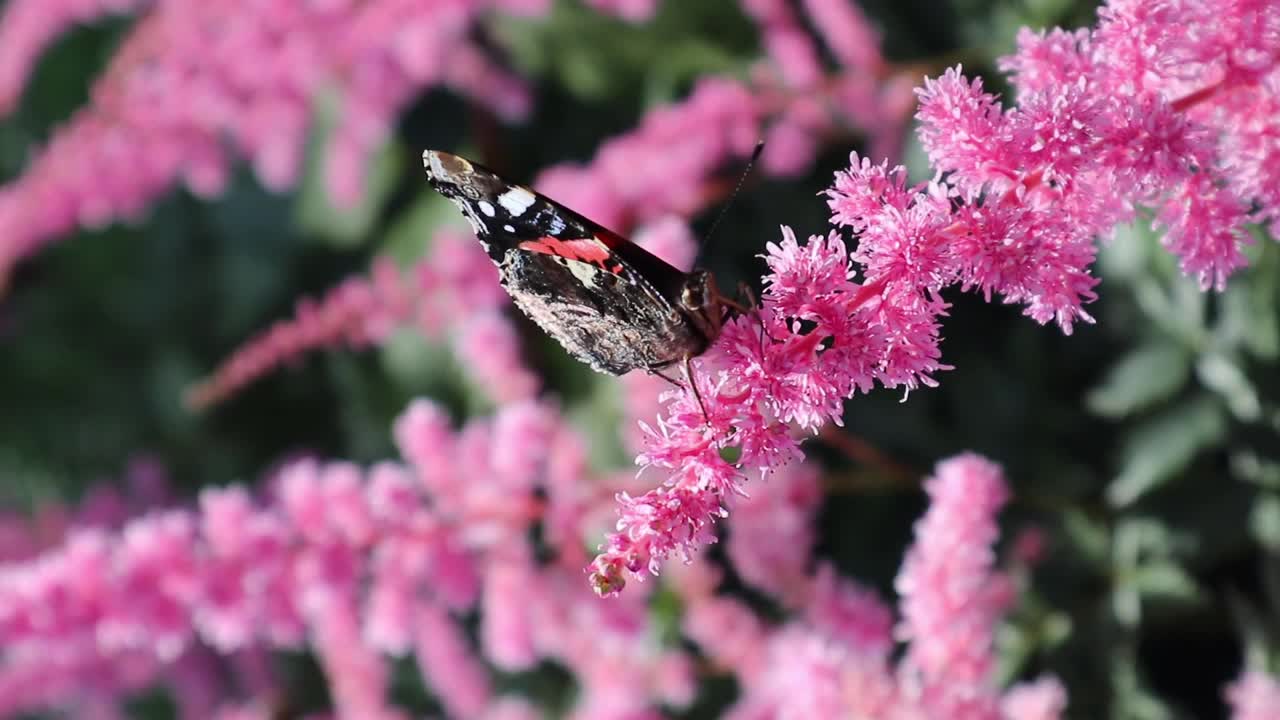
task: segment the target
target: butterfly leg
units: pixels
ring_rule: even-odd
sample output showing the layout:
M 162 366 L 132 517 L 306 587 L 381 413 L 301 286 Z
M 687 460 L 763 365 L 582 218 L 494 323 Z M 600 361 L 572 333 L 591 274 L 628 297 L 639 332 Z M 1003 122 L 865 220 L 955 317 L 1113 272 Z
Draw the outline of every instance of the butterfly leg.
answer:
M 645 369 L 647 373 L 658 376 L 678 388 L 692 390 L 703 416 L 705 423 L 709 424 L 709 417 L 699 390 L 693 379 L 691 361 L 693 356 L 687 354 L 683 359 L 682 365 L 686 382 L 682 383 L 661 371 L 672 363 L 650 366 Z
M 685 386 L 675 379 L 662 372 L 664 366 L 651 366 L 646 368 L 646 373 L 657 376 L 665 380 L 674 386 L 683 389 Z
M 683 367 L 686 380 L 696 399 L 703 416 L 705 424 L 710 425 L 709 418 L 701 395 L 693 376 L 692 366 L 691 365 L 692 355 L 686 354 L 683 359 Z

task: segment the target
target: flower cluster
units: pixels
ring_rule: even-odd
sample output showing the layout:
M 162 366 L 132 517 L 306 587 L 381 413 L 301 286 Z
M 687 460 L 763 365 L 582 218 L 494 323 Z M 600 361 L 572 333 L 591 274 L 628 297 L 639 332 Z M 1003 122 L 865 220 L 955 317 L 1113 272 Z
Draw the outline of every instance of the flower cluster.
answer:
M 300 172 L 307 131 L 318 98 L 325 93 L 340 96 L 340 116 L 324 153 L 327 188 L 338 204 L 351 204 L 360 197 L 371 151 L 386 139 L 399 111 L 428 86 L 446 86 L 511 119 L 524 115 L 529 101 L 524 83 L 491 58 L 470 36 L 484 14 L 492 10 L 531 15 L 546 12 L 547 0 L 385 0 L 373 3 L 336 2 L 284 7 L 240 0 L 211 7 L 188 0 L 162 3 L 14 0 L 0 20 L 0 112 L 11 109 L 40 52 L 68 26 L 114 12 L 143 13 L 93 91 L 92 102 L 59 131 L 18 180 L 0 191 L 0 284 L 16 262 L 78 226 L 95 226 L 134 215 L 181 180 L 198 195 L 215 196 L 225 187 L 233 158 L 248 158 L 265 187 L 279 190 L 293 186 Z M 747 154 L 763 133 L 770 141 L 765 167 L 782 175 L 807 168 L 822 138 L 846 124 L 861 128 L 887 153 L 894 149 L 911 108 L 909 83 L 888 72 L 866 19 L 851 5 L 823 0 L 804 5 L 842 69 L 833 76 L 824 72 L 816 46 L 786 2 L 750 0 L 743 7 L 759 24 L 772 60 L 748 85 L 726 80 L 706 80 L 685 102 L 653 112 L 640 129 L 605 146 L 591 167 L 560 167 L 543 176 L 543 185 L 602 223 L 620 229 L 667 212 L 690 213 L 716 195 L 709 180 L 725 159 Z M 591 4 L 634 21 L 649 17 L 655 8 L 651 0 L 608 0 Z
M 118 530 L 82 526 L 39 556 L 0 565 L 0 714 L 49 706 L 84 710 L 160 680 L 176 685 L 175 675 L 183 664 L 220 657 L 246 662 L 262 650 L 310 647 L 329 679 L 335 711 L 342 717 L 401 717 L 386 697 L 389 674 L 384 656 L 414 655 L 427 683 L 452 717 L 525 717 L 534 711 L 523 699 L 497 697 L 484 660 L 507 672 L 527 669 L 553 658 L 575 673 L 581 688 L 577 718 L 633 717 L 660 702 L 678 706 L 692 699 L 692 665 L 681 649 L 663 646 L 641 596 L 630 602 L 601 604 L 581 582 L 584 540 L 594 518 L 604 518 L 610 495 L 586 475 L 582 443 L 547 406 L 511 403 L 491 420 L 477 420 L 456 431 L 440 409 L 425 401 L 412 404 L 394 426 L 404 462 L 386 462 L 365 470 L 349 463 L 300 460 L 284 468 L 260 495 L 238 486 L 203 491 L 198 509 L 157 511 L 127 522 Z M 483 618 L 476 648 L 460 620 L 477 607 Z M 184 697 L 237 698 L 244 681 Z M 272 688 L 256 688 L 244 702 L 271 695 Z M 545 546 L 532 545 L 533 527 L 540 527 Z M 217 704 L 211 701 L 193 717 L 208 717 Z
M 1222 286 L 1228 274 L 1243 263 L 1244 223 L 1271 220 L 1280 209 L 1272 200 L 1280 168 L 1238 152 L 1280 138 L 1280 115 L 1253 115 L 1280 87 L 1274 29 L 1280 22 L 1280 8 L 1268 3 L 1229 3 L 1214 12 L 1182 3 L 1110 3 L 1093 31 L 1022 35 L 1019 53 L 1003 61 L 1019 91 L 1017 106 L 1008 109 L 955 69 L 926 83 L 919 93 L 920 138 L 940 176 L 929 182 L 909 186 L 904 168 L 853 156 L 850 170 L 839 173 L 828 195 L 834 224 L 852 231 L 858 242 L 851 255 L 836 232 L 801 245 L 786 228 L 781 245 L 770 244 L 763 302 L 757 317 L 729 322 L 720 341 L 699 363 L 700 406 L 691 393 L 677 393 L 637 461 L 668 476 L 663 485 L 639 497 L 621 496 L 617 530 L 592 566 L 592 581 L 602 595 L 619 592 L 627 574 L 655 570 L 672 551 L 685 555 L 714 538 L 713 524 L 743 492 L 742 468 L 773 469 L 801 455 L 793 430 L 812 431 L 841 417 L 843 400 L 878 383 L 889 388 L 934 385 L 933 372 L 945 369 L 939 349 L 942 290 L 954 285 L 1025 305 L 1025 314 L 1043 324 L 1053 320 L 1068 334 L 1076 321 L 1093 321 L 1083 307 L 1095 297 L 1091 267 L 1098 237 L 1150 207 L 1169 247 L 1203 286 Z M 1194 62 L 1146 63 L 1150 47 Z M 724 458 L 732 447 L 736 463 Z
M 495 693 L 489 669 L 516 673 L 553 659 L 571 671 L 581 687 L 573 718 L 654 718 L 657 706 L 681 707 L 692 701 L 700 671 L 692 650 L 664 640 L 642 594 L 603 604 L 580 581 L 586 539 L 607 516 L 611 488 L 628 480 L 588 476 L 581 442 L 546 405 L 515 403 L 455 431 L 439 407 L 419 400 L 396 421 L 394 433 L 404 459 L 363 469 L 348 463 L 302 459 L 283 468 L 259 494 L 240 486 L 205 490 L 195 510 L 161 509 L 112 527 L 82 525 L 41 553 L 0 566 L 0 712 L 50 708 L 108 713 L 124 694 L 162 681 L 176 690 L 185 717 L 266 718 L 284 687 L 264 663 L 271 649 L 310 648 L 328 678 L 334 709 L 342 717 L 403 718 L 388 699 L 389 657 L 411 656 L 449 717 L 536 718 L 535 706 L 522 697 Z M 896 670 L 891 663 L 893 614 L 876 595 L 821 564 L 813 570 L 813 520 L 821 500 L 817 471 L 803 464 L 773 475 L 733 519 L 728 561 L 740 579 L 777 599 L 791 619 L 776 625 L 719 588 L 721 571 L 705 562 L 672 569 L 671 588 L 684 602 L 682 630 L 715 672 L 733 672 L 746 690 L 728 716 L 739 718 L 835 717 L 895 707 L 907 718 L 1048 720 L 1062 714 L 1062 689 L 1052 680 L 1012 689 L 1002 699 L 1023 709 L 993 715 L 1002 696 L 991 675 L 993 622 L 1011 602 L 1009 581 L 994 568 L 995 515 L 1007 493 L 1000 471 L 983 459 L 967 455 L 942 463 L 928 487 L 933 500 L 900 573 L 901 631 L 910 651 Z M 473 638 L 464 619 L 475 609 L 481 622 Z M 130 476 L 155 474 L 151 466 L 139 465 Z
M 547 4 L 541 0 L 387 0 L 381 2 L 265 3 L 242 0 L 212 4 L 187 0 L 148 4 L 92 92 L 92 102 L 60 129 L 18 180 L 0 190 L 0 279 L 6 277 L 15 262 L 79 225 L 92 226 L 135 215 L 180 180 L 203 197 L 221 193 L 234 157 L 247 157 L 264 185 L 275 190 L 291 187 L 298 177 L 314 104 L 323 92 L 338 91 L 342 108 L 325 154 L 329 194 L 342 204 L 352 204 L 362 193 L 364 169 L 373 149 L 386 139 L 400 111 L 426 87 L 444 84 L 510 118 L 522 116 L 529 102 L 524 84 L 488 56 L 469 36 L 480 15 L 492 9 L 539 14 Z M 18 0 L 7 5 L 0 29 L 0 66 L 10 73 L 0 87 L 0 108 L 16 92 L 41 46 L 91 9 L 128 8 L 134 3 L 101 4 L 37 0 Z
M 498 403 L 530 398 L 539 388 L 538 378 L 522 363 L 514 327 L 503 312 L 510 299 L 499 287 L 492 263 L 471 237 L 444 230 L 434 236 L 429 253 L 404 274 L 385 258 L 377 260 L 369 278 L 352 277 L 330 290 L 321 301 L 300 300 L 294 319 L 280 321 L 238 349 L 210 377 L 191 388 L 187 404 L 200 409 L 219 402 L 274 369 L 317 349 L 341 346 L 361 347 L 382 342 L 398 327 L 415 326 L 429 339 L 446 333 L 471 377 Z
M 691 582 L 688 569 L 675 572 L 687 606 L 683 630 L 712 659 L 736 673 L 745 692 L 727 717 L 743 720 L 761 718 L 863 717 L 884 720 L 999 720 L 1046 720 L 1063 716 L 1066 694 L 1058 680 L 1048 677 L 1001 692 L 993 677 L 993 634 L 995 623 L 1013 601 L 1011 580 L 994 569 L 995 515 L 1009 493 L 998 467 L 980 457 L 967 455 L 941 462 L 928 486 L 931 508 L 919 522 L 898 579 L 901 619 L 895 638 L 908 642 L 906 655 L 894 665 L 895 636 L 891 611 L 876 595 L 822 565 L 813 573 L 791 580 L 787 593 L 778 596 L 795 612 L 787 622 L 770 628 L 735 598 L 709 592 L 714 576 Z M 694 575 L 711 572 L 695 563 Z M 783 503 L 802 513 L 806 506 Z M 735 512 L 733 534 L 740 529 Z
M 589 164 L 561 164 L 548 169 L 538 177 L 538 189 L 602 224 L 620 232 L 672 213 L 686 218 L 723 195 L 727 188 L 715 175 L 729 160 L 747 156 L 761 138 L 766 140 L 762 168 L 772 176 L 796 176 L 810 167 L 823 143 L 857 130 L 867 136 L 874 151 L 895 158 L 914 103 L 909 80 L 880 56 L 878 35 L 854 4 L 840 0 L 811 0 L 803 4 L 808 18 L 801 18 L 785 0 L 742 0 L 743 11 L 757 24 L 769 60 L 757 64 L 746 82 L 720 77 L 701 80 L 684 100 L 650 110 L 637 128 L 603 143 Z M 822 50 L 804 25 L 808 19 L 839 66 L 829 71 L 822 62 Z
M 891 293 L 881 285 L 854 284 L 849 255 L 842 240 L 834 234 L 801 243 L 785 228 L 783 242 L 769 245 L 763 305 L 759 313 L 727 322 L 719 343 L 694 364 L 702 402 L 689 392 L 675 392 L 657 426 L 642 425 L 647 437 L 638 463 L 658 468 L 670 477 L 661 487 L 637 497 L 621 494 L 618 530 L 593 565 L 593 583 L 601 594 L 616 594 L 625 582 L 624 572 L 657 571 L 661 560 L 673 552 L 684 554 L 714 539 L 714 520 L 727 514 L 726 504 L 745 494 L 741 469 L 772 470 L 801 457 L 794 427 L 811 431 L 840 418 L 843 399 L 876 383 L 910 388 L 933 383 L 932 372 L 946 368 L 939 363 L 937 315 L 944 307 L 941 301 L 903 292 Z M 736 447 L 737 462 L 726 461 L 723 452 Z

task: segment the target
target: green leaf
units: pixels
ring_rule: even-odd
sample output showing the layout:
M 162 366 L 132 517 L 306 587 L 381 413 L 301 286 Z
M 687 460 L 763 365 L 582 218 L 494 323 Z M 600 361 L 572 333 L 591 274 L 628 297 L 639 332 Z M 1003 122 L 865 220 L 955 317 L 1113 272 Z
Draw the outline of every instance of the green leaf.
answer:
M 1103 245 L 1098 257 L 1098 265 L 1101 273 L 1108 278 L 1117 279 L 1127 279 L 1145 275 L 1148 271 L 1149 248 L 1153 241 L 1153 233 L 1144 221 L 1136 221 L 1126 225 L 1118 226 L 1113 233 L 1113 237 Z
M 1253 536 L 1261 545 L 1273 553 L 1280 552 L 1280 497 L 1269 493 L 1260 497 L 1252 506 L 1249 521 L 1250 529 Z
M 1231 470 L 1236 477 L 1274 491 L 1280 491 L 1280 462 L 1268 459 L 1249 449 L 1243 449 L 1233 453 L 1230 458 Z
M 1222 324 L 1238 333 L 1240 342 L 1248 352 L 1260 359 L 1274 361 L 1280 358 L 1280 273 L 1280 254 L 1271 238 L 1261 237 L 1256 252 L 1257 257 L 1249 271 L 1233 281 L 1224 295 Z
M 1119 418 L 1154 405 L 1174 395 L 1187 382 L 1190 366 L 1189 354 L 1178 346 L 1167 342 L 1153 342 L 1140 347 L 1123 358 L 1108 370 L 1102 382 L 1086 395 L 1086 406 L 1094 413 L 1105 417 Z
M 1182 600 L 1195 600 L 1199 595 L 1199 590 L 1195 582 L 1187 572 L 1173 562 L 1165 560 L 1158 560 L 1141 565 L 1130 577 L 1133 586 L 1141 596 Z
M 1200 357 L 1196 367 L 1198 377 L 1205 386 L 1222 397 L 1233 415 L 1245 422 L 1252 422 L 1261 418 L 1261 404 L 1257 393 L 1246 374 L 1234 360 L 1221 353 L 1210 352 Z
M 1107 528 L 1084 513 L 1073 509 L 1068 509 L 1064 517 L 1064 529 L 1072 545 L 1095 565 L 1104 566 L 1109 563 L 1111 538 Z
M 1118 507 L 1131 503 L 1187 467 L 1199 451 L 1223 441 L 1227 430 L 1227 422 L 1222 407 L 1211 397 L 1202 395 L 1182 403 L 1139 424 L 1125 445 L 1120 472 L 1107 489 L 1108 502 Z

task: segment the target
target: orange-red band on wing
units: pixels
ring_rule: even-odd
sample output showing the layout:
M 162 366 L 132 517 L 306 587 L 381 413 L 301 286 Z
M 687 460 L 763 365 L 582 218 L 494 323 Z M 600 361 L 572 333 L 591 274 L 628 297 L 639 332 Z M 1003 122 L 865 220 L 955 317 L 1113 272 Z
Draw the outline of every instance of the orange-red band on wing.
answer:
M 613 274 L 621 272 L 622 266 L 616 263 L 606 264 L 611 258 L 608 244 L 598 237 L 587 239 L 561 239 L 548 236 L 519 243 L 518 248 L 532 252 L 552 255 L 572 260 L 593 264 Z

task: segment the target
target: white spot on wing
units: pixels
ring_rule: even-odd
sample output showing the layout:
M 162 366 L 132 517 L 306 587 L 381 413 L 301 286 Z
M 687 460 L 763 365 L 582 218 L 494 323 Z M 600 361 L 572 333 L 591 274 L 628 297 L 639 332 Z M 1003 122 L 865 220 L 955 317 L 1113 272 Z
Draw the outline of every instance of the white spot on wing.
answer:
M 503 226 L 503 228 L 506 232 L 513 233 L 515 232 L 515 228 L 511 225 L 507 224 Z
M 495 216 L 495 209 L 489 202 L 481 200 L 477 204 L 481 211 L 487 216 L 491 218 Z
M 570 260 L 566 260 L 566 265 L 573 276 L 586 286 L 595 288 L 596 283 L 596 278 L 599 271 L 591 264 Z
M 527 209 L 535 203 L 536 199 L 533 193 L 522 187 L 516 186 L 499 196 L 498 201 L 512 216 L 518 217 L 524 213 Z

